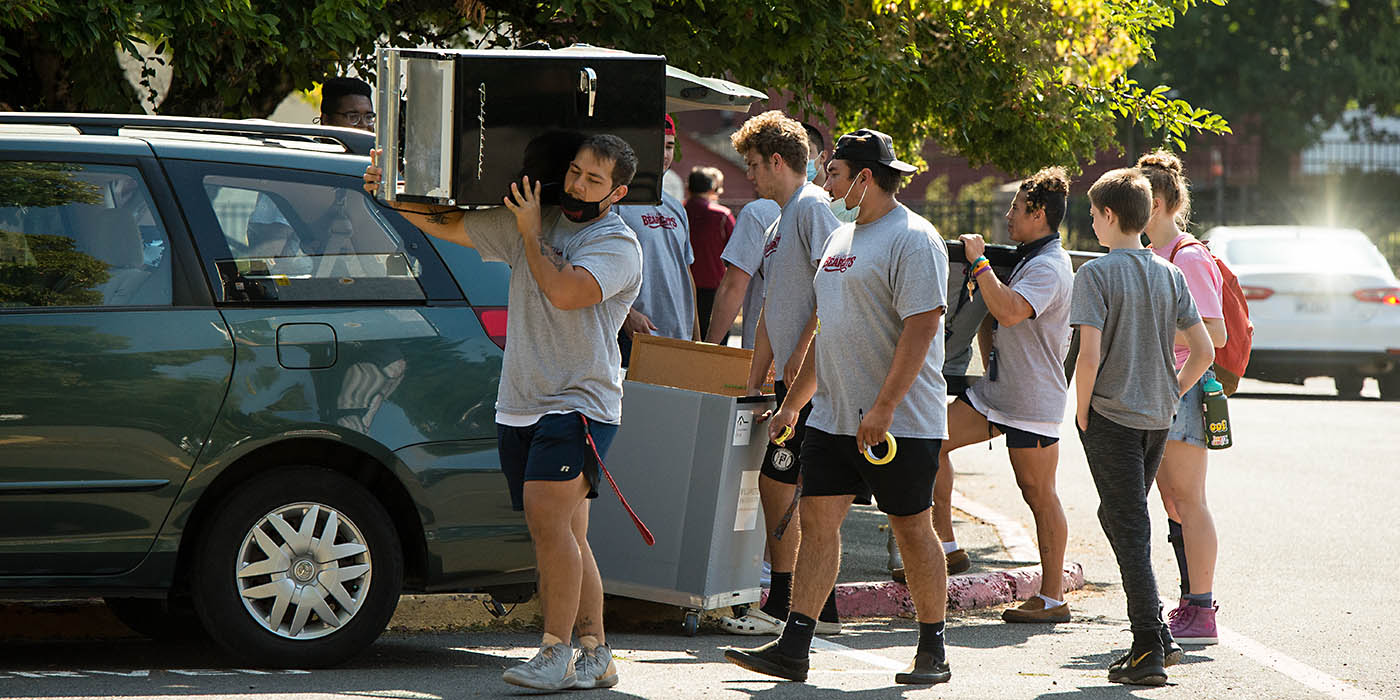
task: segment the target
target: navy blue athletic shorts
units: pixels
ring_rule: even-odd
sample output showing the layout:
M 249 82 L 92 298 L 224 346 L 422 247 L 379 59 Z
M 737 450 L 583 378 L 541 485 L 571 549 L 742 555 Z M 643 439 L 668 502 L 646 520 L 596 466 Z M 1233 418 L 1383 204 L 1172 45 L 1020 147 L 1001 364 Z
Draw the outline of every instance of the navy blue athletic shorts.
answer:
M 523 487 L 525 482 L 534 480 L 569 481 L 582 474 L 589 482 L 588 498 L 596 498 L 600 471 L 598 462 L 585 437 L 585 424 L 580 413 L 547 414 L 528 427 L 514 427 L 498 424 L 498 448 L 501 468 L 506 478 L 514 510 L 523 511 Z M 586 424 L 600 455 L 603 459 L 619 426 L 590 420 Z

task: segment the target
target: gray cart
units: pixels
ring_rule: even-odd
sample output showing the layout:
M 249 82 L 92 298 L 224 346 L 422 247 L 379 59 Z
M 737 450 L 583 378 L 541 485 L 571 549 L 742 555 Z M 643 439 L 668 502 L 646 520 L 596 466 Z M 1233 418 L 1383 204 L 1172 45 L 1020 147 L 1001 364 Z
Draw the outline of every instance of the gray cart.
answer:
M 608 594 L 684 607 L 684 631 L 693 636 L 700 611 L 757 602 L 760 597 L 759 578 L 765 538 L 758 488 L 759 469 L 767 441 L 766 424 L 755 424 L 755 419 L 774 406 L 774 397 L 732 397 L 629 381 L 624 382 L 623 422 L 604 461 L 634 510 L 655 536 L 656 545 L 647 547 L 627 513 L 606 483 L 600 486 L 600 495 L 591 512 L 590 541 Z

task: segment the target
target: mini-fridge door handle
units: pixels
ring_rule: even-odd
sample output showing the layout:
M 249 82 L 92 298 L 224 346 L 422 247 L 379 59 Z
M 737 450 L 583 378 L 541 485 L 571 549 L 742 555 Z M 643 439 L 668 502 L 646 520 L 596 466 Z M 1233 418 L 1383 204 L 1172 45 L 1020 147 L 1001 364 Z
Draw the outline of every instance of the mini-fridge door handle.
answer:
M 593 68 L 584 67 L 580 69 L 579 77 L 580 81 L 579 86 L 579 92 L 587 96 L 587 117 L 593 117 L 595 110 L 595 103 L 597 91 L 597 75 Z

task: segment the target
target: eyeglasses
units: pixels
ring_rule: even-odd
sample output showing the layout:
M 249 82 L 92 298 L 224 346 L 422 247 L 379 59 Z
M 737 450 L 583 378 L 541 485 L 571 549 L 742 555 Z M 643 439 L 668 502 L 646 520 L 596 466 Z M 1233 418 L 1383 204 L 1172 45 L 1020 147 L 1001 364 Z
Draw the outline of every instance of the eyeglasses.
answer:
M 362 120 L 365 125 L 372 125 L 375 123 L 377 116 L 375 112 L 366 112 L 347 111 L 343 112 L 333 112 L 332 114 L 342 117 L 349 125 L 356 126 L 360 124 Z

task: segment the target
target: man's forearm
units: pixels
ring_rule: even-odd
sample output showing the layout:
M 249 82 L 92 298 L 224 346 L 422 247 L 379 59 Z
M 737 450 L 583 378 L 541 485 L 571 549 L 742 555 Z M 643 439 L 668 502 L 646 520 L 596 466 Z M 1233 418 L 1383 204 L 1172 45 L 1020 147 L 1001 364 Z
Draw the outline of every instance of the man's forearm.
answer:
M 533 278 L 548 300 L 559 309 L 568 310 L 586 307 L 601 302 L 601 289 L 590 273 L 569 263 L 540 238 L 536 235 L 523 237 L 524 255 Z
M 748 284 L 750 276 L 730 265 L 726 271 L 715 294 L 709 321 L 707 342 L 717 343 L 731 328 L 742 304 L 743 296 Z
M 766 321 L 761 310 L 757 327 L 754 352 L 751 364 L 748 388 L 753 389 L 761 389 L 766 382 L 768 370 L 772 365 L 774 357 L 766 329 Z

